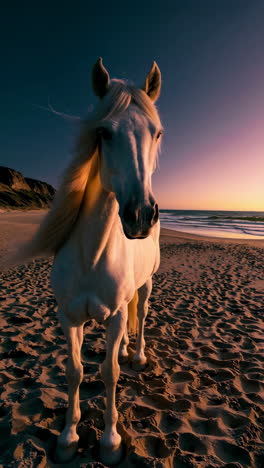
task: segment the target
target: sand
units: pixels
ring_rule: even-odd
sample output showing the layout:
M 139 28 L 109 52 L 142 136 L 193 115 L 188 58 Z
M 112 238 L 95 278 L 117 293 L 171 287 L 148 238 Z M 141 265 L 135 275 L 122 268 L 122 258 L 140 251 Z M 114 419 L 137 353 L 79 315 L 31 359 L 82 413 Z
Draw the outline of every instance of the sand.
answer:
M 124 458 L 119 467 L 172 467 L 176 468 L 245 467 L 264 467 L 264 360 L 263 345 L 264 243 L 207 238 L 164 230 L 161 237 L 162 260 L 160 270 L 155 276 L 145 335 L 148 364 L 144 371 L 136 372 L 127 364 L 123 364 L 117 392 L 117 405 L 119 413 L 119 430 L 124 440 Z M 1 345 L 0 377 L 2 390 L 0 404 L 0 461 L 3 467 L 104 467 L 97 459 L 98 443 L 103 428 L 104 386 L 100 376 L 100 364 L 104 358 L 104 328 L 92 321 L 86 323 L 83 351 L 84 379 L 80 389 L 82 419 L 79 425 L 80 442 L 78 454 L 73 462 L 66 465 L 55 464 L 53 455 L 57 435 L 62 430 L 67 402 L 67 387 L 65 377 L 66 343 L 56 317 L 56 305 L 49 283 L 51 259 L 43 259 L 11 270 L 2 274 L 0 279 Z M 0 259 L 12 246 L 13 241 L 30 236 L 43 213 L 0 213 Z M 134 348 L 134 339 L 131 339 L 131 353 Z

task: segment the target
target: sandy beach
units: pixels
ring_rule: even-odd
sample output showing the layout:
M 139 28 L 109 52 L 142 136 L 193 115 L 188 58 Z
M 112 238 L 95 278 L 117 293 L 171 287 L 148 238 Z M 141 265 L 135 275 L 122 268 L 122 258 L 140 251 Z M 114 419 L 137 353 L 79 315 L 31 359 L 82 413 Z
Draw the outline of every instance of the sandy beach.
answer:
M 124 458 L 119 467 L 211 468 L 215 467 L 236 468 L 243 467 L 264 468 L 264 327 L 263 323 L 264 291 L 264 241 L 258 241 L 209 238 L 163 229 L 161 237 L 161 267 L 155 276 L 145 334 L 148 364 L 144 371 L 136 372 L 128 364 L 122 364 L 117 393 L 117 406 L 119 413 L 119 431 L 124 441 Z M 56 305 L 49 281 L 52 259 L 47 258 L 14 268 L 0 275 L 0 296 L 1 350 L 0 373 L 1 384 L 0 407 L 0 464 L 4 467 L 63 467 L 53 461 L 56 439 L 62 428 L 67 404 L 67 386 L 65 376 L 67 353 L 65 339 L 57 320 Z M 84 379 L 80 391 L 82 417 L 79 426 L 80 443 L 76 458 L 67 467 L 104 467 L 97 459 L 99 439 L 102 433 L 105 391 L 100 375 L 100 365 L 104 359 L 105 328 L 91 320 L 86 323 L 83 350 Z M 38 211 L 26 212 L 0 213 L 0 267 L 5 254 L 20 241 L 30 238 L 44 213 Z M 132 354 L 136 340 L 132 337 L 130 346 Z

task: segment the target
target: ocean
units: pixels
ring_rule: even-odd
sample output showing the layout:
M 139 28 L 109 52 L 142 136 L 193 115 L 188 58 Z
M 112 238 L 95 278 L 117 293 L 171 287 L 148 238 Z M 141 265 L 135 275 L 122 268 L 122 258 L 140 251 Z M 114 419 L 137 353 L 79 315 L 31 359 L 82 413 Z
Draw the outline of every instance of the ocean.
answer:
M 264 239 L 264 211 L 226 211 L 180 210 L 168 210 L 162 209 L 160 212 L 160 219 L 162 227 L 184 232 L 215 237 L 221 237 L 243 239 Z

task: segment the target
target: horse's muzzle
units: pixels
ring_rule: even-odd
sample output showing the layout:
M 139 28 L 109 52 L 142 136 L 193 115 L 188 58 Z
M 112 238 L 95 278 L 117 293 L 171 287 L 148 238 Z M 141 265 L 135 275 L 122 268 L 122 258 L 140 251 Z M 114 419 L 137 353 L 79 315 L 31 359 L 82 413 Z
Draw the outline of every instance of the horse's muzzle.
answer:
M 120 216 L 122 222 L 123 228 L 125 234 L 128 239 L 143 239 L 149 236 L 152 228 L 157 222 L 159 218 L 159 213 L 158 204 L 154 203 L 151 205 L 137 207 L 135 208 L 131 203 L 127 203 L 124 208 L 123 212 Z

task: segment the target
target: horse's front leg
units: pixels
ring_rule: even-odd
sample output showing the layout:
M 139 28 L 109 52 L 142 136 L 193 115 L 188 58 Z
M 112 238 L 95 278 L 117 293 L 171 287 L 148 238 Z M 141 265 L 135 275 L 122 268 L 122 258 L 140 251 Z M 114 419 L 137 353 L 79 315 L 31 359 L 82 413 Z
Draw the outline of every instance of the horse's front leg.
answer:
M 113 317 L 108 318 L 106 337 L 106 358 L 101 367 L 101 373 L 106 389 L 107 400 L 106 401 L 106 408 L 104 417 L 105 423 L 105 429 L 100 442 L 100 457 L 103 462 L 108 465 L 118 463 L 122 455 L 121 442 L 121 438 L 117 431 L 116 426 L 118 418 L 118 414 L 115 401 L 116 390 L 116 386 L 120 373 L 120 367 L 118 363 L 118 355 L 120 343 L 125 330 L 127 319 L 127 305 L 124 305 Z
M 77 450 L 79 437 L 76 431 L 78 422 L 79 422 L 81 416 L 79 400 L 79 386 L 83 378 L 83 367 L 81 363 L 81 349 L 83 341 L 83 325 L 76 327 L 71 325 L 67 318 L 60 311 L 59 315 L 59 319 L 67 341 L 68 349 L 68 359 L 66 369 L 66 375 L 68 383 L 68 407 L 66 415 L 66 424 L 58 439 L 56 454 L 56 459 L 61 463 L 69 461 Z
M 138 305 L 138 331 L 136 343 L 136 352 L 134 356 L 133 363 L 133 367 L 137 370 L 141 370 L 145 365 L 147 361 L 145 354 L 144 326 L 146 317 L 148 312 L 148 300 L 152 290 L 152 280 L 150 277 L 142 287 L 138 289 L 138 298 L 139 296 Z

